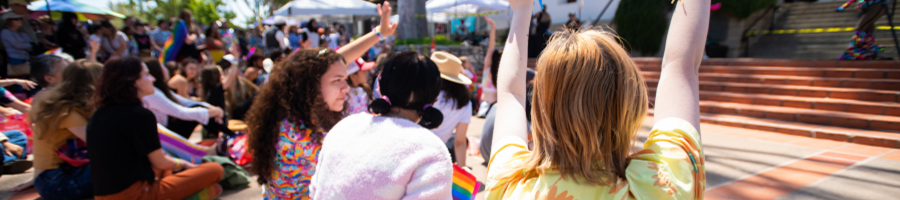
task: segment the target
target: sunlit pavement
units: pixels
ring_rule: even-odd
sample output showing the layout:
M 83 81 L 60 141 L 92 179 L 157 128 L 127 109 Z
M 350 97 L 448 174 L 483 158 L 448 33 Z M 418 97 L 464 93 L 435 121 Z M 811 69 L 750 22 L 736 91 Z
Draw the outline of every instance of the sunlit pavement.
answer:
M 706 156 L 707 186 L 706 199 L 896 199 L 900 194 L 900 151 L 893 149 L 781 134 L 769 132 L 709 124 L 701 124 L 701 131 Z M 9 192 L 11 188 L 25 181 L 29 181 L 33 175 L 31 171 L 21 174 L 0 176 L 0 199 L 10 199 L 15 193 Z M 243 189 L 226 191 L 219 199 L 262 199 L 260 187 L 254 183 Z M 486 167 L 482 166 L 483 158 L 476 156 L 469 156 L 467 160 L 479 182 L 486 183 Z M 467 136 L 479 138 L 484 119 L 473 118 Z M 644 123 L 644 127 L 638 134 L 639 140 L 636 148 L 640 147 L 651 127 L 652 118 L 648 118 Z M 195 134 L 192 140 L 199 141 L 199 134 Z M 483 195 L 478 195 L 477 199 L 484 199 Z

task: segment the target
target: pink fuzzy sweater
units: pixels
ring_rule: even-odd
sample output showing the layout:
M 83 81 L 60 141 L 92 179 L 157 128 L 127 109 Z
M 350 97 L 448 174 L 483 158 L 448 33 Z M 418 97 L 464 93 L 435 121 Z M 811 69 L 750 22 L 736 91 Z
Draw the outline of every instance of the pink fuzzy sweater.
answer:
M 451 199 L 453 169 L 447 148 L 441 140 L 428 130 L 406 119 L 383 117 L 363 113 L 350 116 L 344 119 L 331 129 L 319 153 L 316 173 L 311 180 L 310 195 L 311 199 Z

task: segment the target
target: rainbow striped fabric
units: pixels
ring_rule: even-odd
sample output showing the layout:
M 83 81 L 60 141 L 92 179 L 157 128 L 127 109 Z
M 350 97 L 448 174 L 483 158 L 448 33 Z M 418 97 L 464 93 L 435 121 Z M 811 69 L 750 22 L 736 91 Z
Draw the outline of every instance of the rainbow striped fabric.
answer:
M 198 164 L 202 162 L 201 158 L 207 154 L 208 148 L 190 143 L 187 139 L 159 124 L 157 124 L 158 134 L 162 148 L 168 155 Z
M 185 200 L 209 200 L 214 199 L 220 195 L 222 191 L 221 190 L 216 188 L 214 184 L 203 189 L 197 193 L 184 199 Z
M 453 173 L 453 177 L 452 194 L 453 200 L 470 200 L 474 199 L 480 187 L 480 183 L 476 181 L 476 177 L 464 169 L 456 165 L 453 165 L 454 170 Z
M 160 56 L 158 60 L 162 63 L 175 60 L 178 54 L 178 52 L 184 43 L 189 33 L 186 25 L 183 20 L 179 20 L 172 30 L 173 32 L 165 43 Z
M 256 47 L 252 47 L 246 55 L 245 54 L 243 59 L 245 60 L 248 60 L 250 56 L 254 54 L 256 50 Z
M 59 47 L 55 47 L 57 48 L 53 48 L 43 53 L 42 55 L 60 55 L 58 54 L 62 53 L 62 49 Z

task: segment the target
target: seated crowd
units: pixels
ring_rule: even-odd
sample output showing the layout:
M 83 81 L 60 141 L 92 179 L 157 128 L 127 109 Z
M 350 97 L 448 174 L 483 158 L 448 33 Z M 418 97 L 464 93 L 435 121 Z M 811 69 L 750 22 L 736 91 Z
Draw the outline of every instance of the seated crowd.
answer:
M 589 29 L 555 32 L 533 70 L 526 68 L 529 26 L 533 0 L 509 0 L 513 12 L 509 35 L 502 52 L 489 43 L 481 85 L 485 92 L 480 98 L 471 92 L 478 81 L 470 59 L 439 51 L 426 56 L 415 52 L 393 52 L 382 41 L 399 26 L 389 20 L 391 8 L 388 2 L 378 6 L 381 24 L 371 32 L 351 41 L 331 44 L 341 48 L 320 48 L 309 39 L 321 36 L 283 29 L 284 19 L 278 20 L 268 36 L 280 36 L 286 43 L 249 51 L 253 45 L 224 45 L 223 23 L 213 23 L 201 35 L 190 11 L 182 11 L 169 25 L 185 26 L 191 32 L 175 52 L 154 42 L 133 51 L 128 40 L 137 36 L 156 40 L 155 32 L 148 35 L 139 22 L 126 21 L 127 34 L 105 21 L 89 26 L 90 34 L 80 35 L 82 51 L 62 51 L 10 63 L 8 74 L 31 76 L 0 80 L 0 86 L 19 89 L 11 92 L 0 87 L 0 113 L 9 121 L 26 114 L 32 125 L 29 130 L 7 130 L 0 135 L 5 173 L 21 173 L 33 166 L 35 178 L 12 189 L 19 192 L 33 187 L 45 199 L 214 199 L 246 173 L 239 163 L 256 175 L 265 199 L 452 199 L 455 195 L 455 169 L 470 170 L 466 158 L 471 141 L 466 137 L 470 120 L 479 109 L 487 119 L 479 146 L 489 172 L 483 194 L 489 199 L 555 198 L 559 192 L 575 199 L 702 199 L 705 187 L 703 147 L 700 143 L 697 73 L 709 19 L 709 0 L 680 5 L 687 11 L 674 13 L 669 38 L 678 37 L 684 41 L 668 40 L 655 106 L 655 123 L 643 151 L 632 152 L 631 146 L 648 110 L 649 98 L 640 71 L 612 33 Z M 9 49 L 6 35 L 28 38 L 18 32 L 22 16 L 6 12 L 4 19 L 4 45 Z M 242 137 L 249 163 L 239 162 L 233 148 Z M 486 18 L 491 27 L 489 41 L 495 41 L 494 22 Z M 187 142 L 199 131 L 204 142 Z M 376 46 L 385 53 L 371 54 Z M 64 19 L 78 20 L 64 13 Z M 25 63 L 28 70 L 16 69 Z M 28 162 L 28 149 L 34 157 Z

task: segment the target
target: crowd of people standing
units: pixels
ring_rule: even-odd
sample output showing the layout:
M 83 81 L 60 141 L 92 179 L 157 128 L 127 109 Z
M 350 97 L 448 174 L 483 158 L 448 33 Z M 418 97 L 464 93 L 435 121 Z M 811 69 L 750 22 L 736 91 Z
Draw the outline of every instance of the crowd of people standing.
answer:
M 631 152 L 631 145 L 648 109 L 649 97 L 637 66 L 611 33 L 591 29 L 556 32 L 539 58 L 537 70 L 525 68 L 533 0 L 509 0 L 513 13 L 509 35 L 503 50 L 494 50 L 494 42 L 489 42 L 482 81 L 484 96 L 476 97 L 470 87 L 479 82 L 469 59 L 440 51 L 425 55 L 414 52 L 392 52 L 387 39 L 400 24 L 389 22 L 391 7 L 387 2 L 377 8 L 381 21 L 371 32 L 351 40 L 337 23 L 321 31 L 314 19 L 301 28 L 276 17 L 273 27 L 249 30 L 249 36 L 219 20 L 206 26 L 195 23 L 193 13 L 185 9 L 173 20 L 160 20 L 150 32 L 146 23 L 127 17 L 119 29 L 107 20 L 85 25 L 72 13 L 64 13 L 58 27 L 34 29 L 51 32 L 60 51 L 37 55 L 30 53 L 45 43 L 21 30 L 24 15 L 13 11 L 3 13 L 3 42 L 9 58 L 7 80 L 0 80 L 0 86 L 17 86 L 22 92 L 0 90 L 0 114 L 28 113 L 31 123 L 32 137 L 16 129 L 0 133 L 5 170 L 35 167 L 34 179 L 13 188 L 18 191 L 34 187 L 43 199 L 211 199 L 221 194 L 230 162 L 205 162 L 170 151 L 166 132 L 186 140 L 201 126 L 204 139 L 223 141 L 246 134 L 247 169 L 256 174 L 265 199 L 452 199 L 455 166 L 470 170 L 466 157 L 468 124 L 478 104 L 487 120 L 480 145 L 489 171 L 485 191 L 487 199 L 519 199 L 557 196 L 556 191 L 578 199 L 703 199 L 705 184 L 703 149 L 700 142 L 697 73 L 709 18 L 709 0 L 684 5 L 686 12 L 673 15 L 670 37 L 685 39 L 667 45 L 655 106 L 656 123 L 643 151 Z M 214 148 L 206 156 L 235 157 Z M 494 22 L 486 18 L 491 27 L 489 41 L 496 41 Z M 229 123 L 246 124 L 246 129 L 230 128 Z M 33 161 L 25 161 L 28 148 L 33 149 Z M 24 142 L 31 138 L 33 147 Z

